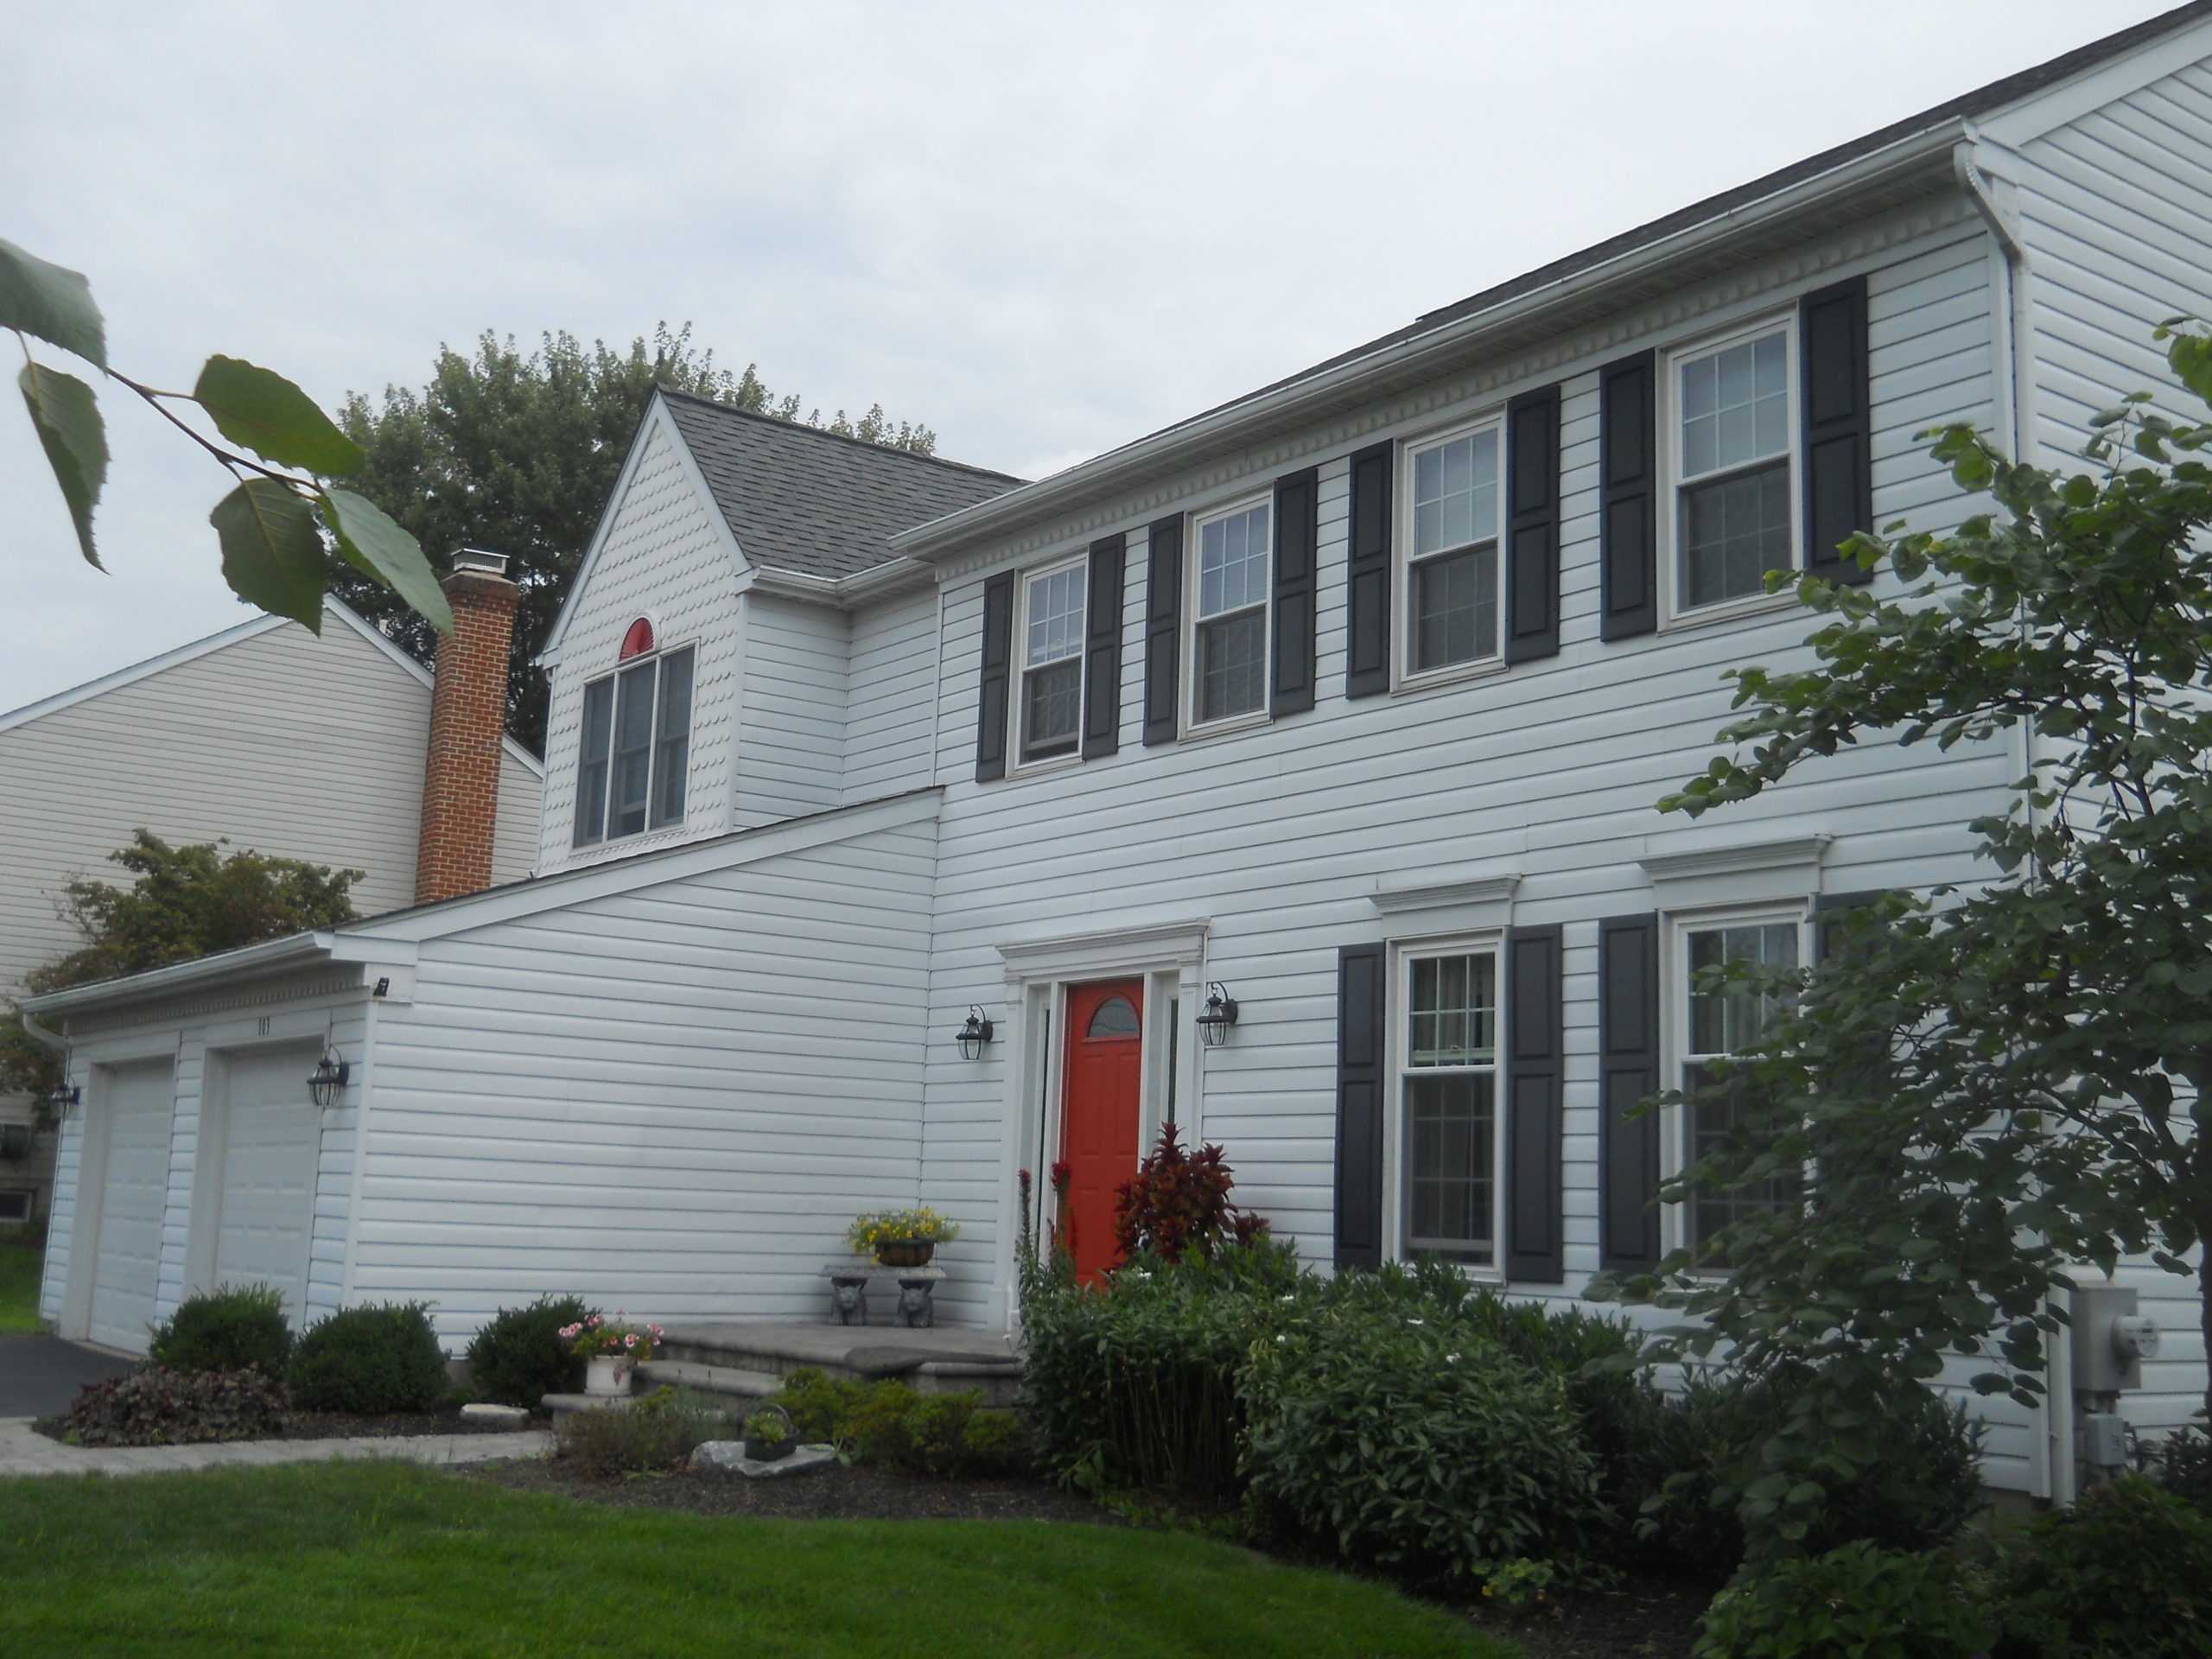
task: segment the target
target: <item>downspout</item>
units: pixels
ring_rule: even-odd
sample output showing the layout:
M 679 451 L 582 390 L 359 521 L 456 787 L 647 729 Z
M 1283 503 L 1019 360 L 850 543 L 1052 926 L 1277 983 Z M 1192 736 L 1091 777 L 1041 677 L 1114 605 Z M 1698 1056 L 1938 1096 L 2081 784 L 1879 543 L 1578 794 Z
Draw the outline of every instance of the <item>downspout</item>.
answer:
M 1994 177 L 1977 165 L 1986 143 L 1971 121 L 1966 124 L 1967 137 L 1953 148 L 1954 175 L 2002 253 L 2005 290 L 1995 315 L 2003 336 L 1998 359 L 2001 365 L 2006 444 L 2016 464 L 2030 461 L 2034 442 L 2032 365 L 2027 359 L 2033 334 L 2028 252 L 2015 212 L 1991 187 Z M 2069 1353 L 2063 1332 L 2047 1344 L 2044 1397 L 2035 1411 L 2031 1451 L 2032 1496 L 2056 1506 L 2071 1505 L 2075 1497 Z M 2012 756 L 2015 778 L 2031 779 L 2035 759 L 2036 730 L 2030 716 L 2013 728 Z M 2031 834 L 2036 829 L 2037 810 L 2031 791 L 2024 804 Z M 2010 181 L 1997 181 L 2010 196 Z

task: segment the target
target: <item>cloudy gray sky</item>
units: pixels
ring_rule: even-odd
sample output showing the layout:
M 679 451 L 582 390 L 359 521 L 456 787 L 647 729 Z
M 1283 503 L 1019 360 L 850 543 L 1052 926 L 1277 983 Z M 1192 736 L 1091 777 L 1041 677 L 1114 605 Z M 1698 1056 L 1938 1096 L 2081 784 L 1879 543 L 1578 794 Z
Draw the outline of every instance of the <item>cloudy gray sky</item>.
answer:
M 222 350 L 280 369 L 321 400 L 423 378 L 439 343 L 559 328 L 615 340 L 684 319 L 720 358 L 828 409 L 869 404 L 936 428 L 943 454 L 1036 476 L 1219 401 L 1491 283 L 2163 10 L 2157 0 L 1675 0 L 1675 3 L 899 4 L 162 6 L 12 8 L 0 70 L 0 235 L 88 274 L 107 316 L 111 359 L 142 381 L 188 387 L 206 354 Z M 109 575 L 85 567 L 18 399 L 0 398 L 0 709 L 15 707 L 244 619 L 221 580 L 207 513 L 228 480 L 143 406 L 105 397 L 114 461 L 97 529 Z

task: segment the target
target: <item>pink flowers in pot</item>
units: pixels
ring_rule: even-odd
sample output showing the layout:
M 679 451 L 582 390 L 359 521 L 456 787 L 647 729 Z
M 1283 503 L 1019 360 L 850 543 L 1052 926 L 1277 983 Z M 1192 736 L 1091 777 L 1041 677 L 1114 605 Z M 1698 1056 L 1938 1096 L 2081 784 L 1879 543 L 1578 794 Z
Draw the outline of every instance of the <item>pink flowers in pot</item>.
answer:
M 611 1356 L 635 1364 L 653 1358 L 664 1327 L 651 1322 L 632 1325 L 622 1322 L 626 1315 L 620 1309 L 611 1322 L 596 1314 L 560 1328 L 558 1333 L 575 1355 L 584 1359 Z

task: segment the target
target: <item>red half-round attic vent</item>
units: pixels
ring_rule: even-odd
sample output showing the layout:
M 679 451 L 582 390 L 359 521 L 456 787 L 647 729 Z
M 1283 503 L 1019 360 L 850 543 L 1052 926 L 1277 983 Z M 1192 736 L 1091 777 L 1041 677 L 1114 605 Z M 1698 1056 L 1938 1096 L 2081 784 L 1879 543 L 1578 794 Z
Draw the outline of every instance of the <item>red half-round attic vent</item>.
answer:
M 626 661 L 632 658 L 650 652 L 655 648 L 655 638 L 652 624 L 648 619 L 640 616 L 630 625 L 622 640 L 618 660 Z

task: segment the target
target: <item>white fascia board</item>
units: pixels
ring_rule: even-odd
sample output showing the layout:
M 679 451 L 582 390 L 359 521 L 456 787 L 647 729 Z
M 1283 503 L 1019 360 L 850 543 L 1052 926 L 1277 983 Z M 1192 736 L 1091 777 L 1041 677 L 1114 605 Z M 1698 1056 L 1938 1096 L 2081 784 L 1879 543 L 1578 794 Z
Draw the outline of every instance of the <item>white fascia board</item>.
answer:
M 272 615 L 261 615 L 220 632 L 3 714 L 0 714 L 0 733 L 161 672 L 286 626 L 290 619 Z
M 435 691 L 435 675 L 395 644 L 371 623 L 333 595 L 326 599 L 326 608 L 378 650 L 388 659 L 405 671 L 423 686 Z M 544 773 L 543 763 L 512 738 L 503 734 L 503 746 L 507 755 L 543 780 Z
M 2212 18 L 2202 18 L 2141 42 L 2132 49 L 2092 65 L 2064 80 L 2040 89 L 1983 117 L 1975 124 L 1981 136 L 2007 148 L 2017 149 L 2078 118 L 2126 97 L 2152 83 L 2203 60 L 2212 51 Z
M 138 1001 L 219 979 L 332 959 L 336 936 L 331 930 L 298 933 L 130 976 L 60 990 L 22 1000 L 21 1007 L 36 1017 L 65 1014 L 97 1007 Z
M 343 937 L 363 951 L 359 960 L 385 961 L 385 949 L 393 944 L 412 944 L 673 880 L 742 866 L 934 818 L 939 811 L 943 787 L 932 786 L 875 802 L 830 810 L 817 814 L 537 877 L 380 918 L 347 925 Z
M 889 539 L 894 550 L 918 559 L 935 560 L 1014 524 L 1028 522 L 1170 467 L 1183 451 L 1199 444 L 1234 447 L 1248 429 L 1304 418 L 1359 395 L 1368 382 L 1471 351 L 1484 336 L 1677 262 L 1822 204 L 1936 165 L 1948 168 L 1952 148 L 1965 130 L 1961 119 L 1951 118 L 1755 200 L 1718 212 L 1709 219 L 1590 265 L 1489 308 L 1112 451 L 1048 478 L 898 533 Z

